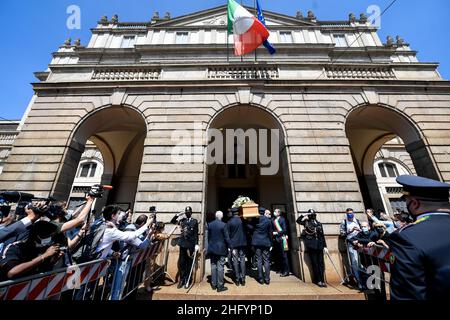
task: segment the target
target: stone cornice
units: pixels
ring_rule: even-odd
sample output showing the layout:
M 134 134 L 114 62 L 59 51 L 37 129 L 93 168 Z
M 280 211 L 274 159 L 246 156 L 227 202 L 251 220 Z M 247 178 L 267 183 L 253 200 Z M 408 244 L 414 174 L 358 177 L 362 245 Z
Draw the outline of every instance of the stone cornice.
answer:
M 331 79 L 309 80 L 284 80 L 280 79 L 270 80 L 210 80 L 196 80 L 195 82 L 188 80 L 175 80 L 141 81 L 93 82 L 72 82 L 68 83 L 64 82 L 53 83 L 49 82 L 41 83 L 32 83 L 33 87 L 36 93 L 53 92 L 61 93 L 65 90 L 72 93 L 94 95 L 99 93 L 108 95 L 120 88 L 126 89 L 130 92 L 142 92 L 160 89 L 163 94 L 165 90 L 170 89 L 177 91 L 183 88 L 188 89 L 198 89 L 200 87 L 205 90 L 210 89 L 218 89 L 223 88 L 234 89 L 237 87 L 252 87 L 270 90 L 281 88 L 291 90 L 311 91 L 313 89 L 335 90 L 338 92 L 359 90 L 363 87 L 377 88 L 381 90 L 392 90 L 418 92 L 428 92 L 433 90 L 444 91 L 450 95 L 450 81 L 443 80 L 437 81 L 399 80 L 337 80 Z
M 372 62 L 368 63 L 364 62 L 348 62 L 316 61 L 304 61 L 300 62 L 294 61 L 257 61 L 259 62 L 246 61 L 242 62 L 238 61 L 231 61 L 229 62 L 217 60 L 215 61 L 208 62 L 200 61 L 184 61 L 176 63 L 172 62 L 166 62 L 162 64 L 158 62 L 154 63 L 130 64 L 125 65 L 111 64 L 85 64 L 63 65 L 50 65 L 52 71 L 75 70 L 91 70 L 97 68 L 113 68 L 122 69 L 126 68 L 130 69 L 155 68 L 163 68 L 178 67 L 182 66 L 187 68 L 196 67 L 200 69 L 212 66 L 227 66 L 232 67 L 237 66 L 241 67 L 250 66 L 302 66 L 300 67 L 315 66 L 323 67 L 332 66 L 365 67 L 389 66 L 394 68 L 397 67 L 414 67 L 437 68 L 440 64 L 436 62 L 392 63 L 394 62 Z

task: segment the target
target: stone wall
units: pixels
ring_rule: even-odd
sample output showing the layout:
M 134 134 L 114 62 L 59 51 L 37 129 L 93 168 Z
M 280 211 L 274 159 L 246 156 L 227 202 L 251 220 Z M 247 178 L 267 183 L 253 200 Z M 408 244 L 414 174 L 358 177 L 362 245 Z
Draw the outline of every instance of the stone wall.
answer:
M 61 179 L 61 163 L 69 149 L 74 147 L 71 137 L 73 132 L 89 114 L 99 108 L 109 105 L 127 105 L 137 110 L 145 116 L 148 128 L 135 207 L 135 214 L 146 212 L 151 204 L 158 208 L 160 220 L 168 222 L 173 214 L 190 204 L 201 224 L 200 232 L 203 236 L 203 213 L 205 209 L 206 167 L 203 163 L 185 164 L 172 163 L 171 155 L 174 145 L 171 136 L 174 129 L 193 130 L 193 122 L 200 122 L 204 131 L 213 117 L 223 108 L 244 104 L 266 109 L 281 121 L 286 132 L 294 198 L 294 214 L 313 208 L 319 212 L 319 218 L 324 224 L 330 247 L 336 256 L 338 225 L 346 208 L 351 207 L 357 212 L 362 213 L 364 206 L 345 130 L 346 115 L 355 107 L 366 104 L 386 105 L 410 118 L 420 130 L 433 161 L 429 166 L 436 166 L 444 181 L 450 181 L 450 134 L 448 130 L 450 119 L 450 91 L 447 87 L 426 92 L 421 86 L 405 89 L 389 86 L 378 89 L 369 97 L 357 86 L 306 87 L 275 83 L 267 85 L 261 82 L 256 85 L 188 85 L 183 88 L 165 88 L 141 89 L 131 87 L 118 93 L 111 88 L 86 92 L 73 90 L 59 92 L 43 90 L 35 100 L 20 134 L 15 141 L 11 154 L 0 178 L 0 189 L 10 189 L 12 183 L 17 189 L 45 196 L 51 194 Z M 336 277 L 332 268 L 328 268 L 330 278 Z M 203 156 L 201 151 L 195 157 Z

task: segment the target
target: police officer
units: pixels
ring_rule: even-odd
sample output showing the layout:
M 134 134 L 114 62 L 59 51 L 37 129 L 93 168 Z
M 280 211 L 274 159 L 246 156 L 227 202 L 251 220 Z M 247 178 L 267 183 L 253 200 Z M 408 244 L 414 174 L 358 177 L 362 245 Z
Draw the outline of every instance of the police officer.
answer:
M 327 287 L 324 277 L 325 268 L 324 259 L 324 253 L 328 255 L 328 251 L 322 224 L 316 220 L 317 214 L 314 209 L 309 209 L 307 215 L 300 215 L 296 222 L 304 227 L 301 237 L 304 242 L 305 248 L 309 255 L 313 271 L 313 283 L 317 284 L 320 287 Z
M 173 217 L 170 223 L 174 224 L 178 222 L 181 227 L 181 232 L 180 236 L 178 240 L 178 244 L 180 248 L 179 253 L 178 267 L 180 276 L 180 279 L 178 285 L 178 289 L 182 288 L 188 282 L 189 275 L 193 261 L 194 253 L 199 250 L 198 241 L 198 221 L 192 217 L 192 208 L 189 206 L 187 206 L 184 213 L 180 212 Z M 185 218 L 178 219 L 185 214 Z
M 391 280 L 390 284 L 392 300 L 419 300 L 440 299 L 450 301 L 450 256 L 449 252 L 450 244 L 450 211 L 449 194 L 450 184 L 415 176 L 399 176 L 396 181 L 403 186 L 407 208 L 416 222 L 404 227 L 391 235 L 389 242 L 393 255 L 391 262 Z

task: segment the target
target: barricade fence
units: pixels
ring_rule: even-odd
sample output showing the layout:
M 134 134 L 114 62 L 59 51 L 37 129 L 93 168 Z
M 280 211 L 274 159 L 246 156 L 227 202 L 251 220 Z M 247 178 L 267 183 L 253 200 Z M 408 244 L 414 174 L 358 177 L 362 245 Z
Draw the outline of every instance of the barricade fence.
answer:
M 137 290 L 145 280 L 154 276 L 163 266 L 150 269 L 146 267 L 156 265 L 156 259 L 164 247 L 164 242 L 153 242 L 148 248 L 134 252 L 123 259 L 117 258 L 100 259 L 63 268 L 15 280 L 0 282 L 0 301 L 23 300 L 118 300 L 124 299 Z
M 377 245 L 373 245 L 375 246 L 358 248 L 359 258 L 359 272 L 362 273 L 366 288 L 371 291 L 372 297 L 378 299 L 387 300 L 387 285 L 389 285 L 390 275 L 390 268 L 394 258 L 392 252 L 387 248 Z

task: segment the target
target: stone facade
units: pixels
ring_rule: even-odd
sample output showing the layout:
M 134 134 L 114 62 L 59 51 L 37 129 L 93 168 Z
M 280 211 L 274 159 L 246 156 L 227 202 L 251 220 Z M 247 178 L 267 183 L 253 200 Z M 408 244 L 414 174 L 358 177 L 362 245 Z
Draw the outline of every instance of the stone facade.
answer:
M 366 206 L 381 207 L 383 202 L 377 185 L 373 162 L 380 147 L 397 135 L 403 140 L 417 174 L 450 182 L 450 133 L 450 84 L 439 76 L 436 63 L 418 62 L 415 52 L 403 41 L 382 43 L 375 28 L 364 20 L 338 21 L 321 21 L 310 15 L 308 19 L 265 12 L 272 41 L 278 52 L 272 57 L 262 47 L 257 53 L 243 58 L 233 57 L 231 45 L 227 55 L 226 6 L 176 18 L 155 19 L 147 23 L 124 23 L 102 19 L 92 31 L 93 35 L 87 46 L 65 44 L 55 53 L 47 71 L 35 73 L 40 81 L 33 84 L 35 96 L 0 179 L 0 190 L 14 184 L 17 189 L 45 195 L 68 197 L 87 140 L 94 142 L 102 152 L 105 168 L 101 182 L 114 184 L 116 188 L 109 200 L 134 204 L 135 213 L 146 213 L 151 205 L 157 206 L 160 219 L 165 221 L 190 204 L 201 223 L 200 233 L 204 236 L 205 212 L 216 206 L 208 202 L 210 192 L 216 193 L 220 190 L 207 184 L 212 173 L 203 161 L 205 145 L 192 149 L 193 163 L 185 164 L 173 163 L 172 154 L 176 146 L 172 138 L 173 130 L 183 129 L 194 134 L 194 122 L 204 131 L 237 116 L 232 110 L 242 110 L 239 120 L 251 126 L 276 127 L 282 132 L 280 153 L 283 161 L 279 184 L 291 228 L 291 248 L 299 248 L 298 236 L 301 230 L 294 223 L 297 213 L 315 208 L 324 224 L 330 249 L 338 262 L 338 225 L 346 208 L 351 207 L 360 214 Z M 295 274 L 308 281 L 310 277 L 302 250 L 292 250 L 291 260 Z M 327 265 L 328 280 L 337 280 L 332 267 Z M 251 119 L 262 119 L 263 124 L 255 124 Z

